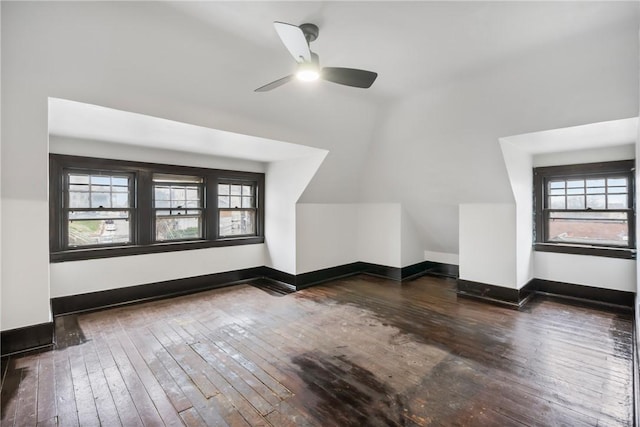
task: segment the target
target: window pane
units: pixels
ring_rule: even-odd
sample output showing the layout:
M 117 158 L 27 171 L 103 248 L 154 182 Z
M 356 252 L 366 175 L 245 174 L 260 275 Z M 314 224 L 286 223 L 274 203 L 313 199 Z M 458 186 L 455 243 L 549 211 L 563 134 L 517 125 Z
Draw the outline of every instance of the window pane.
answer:
M 609 195 L 607 196 L 608 202 L 608 209 L 623 209 L 627 208 L 627 195 Z
M 101 185 L 110 186 L 111 182 L 111 177 L 109 176 L 91 176 L 91 184 L 94 185 Z
M 553 189 L 549 190 L 549 195 L 564 195 L 566 191 L 564 188 L 562 189 Z
M 565 187 L 565 181 L 563 180 L 561 181 L 549 181 L 549 188 L 552 189 L 564 189 Z
M 622 193 L 626 194 L 627 192 L 627 187 L 625 186 L 623 187 L 608 187 L 608 192 L 611 193 L 618 193 L 618 194 Z
M 550 197 L 549 198 L 549 208 L 554 209 L 565 209 L 565 197 L 563 196 L 552 196 Z
M 173 201 L 183 202 L 179 204 L 185 204 L 183 203 L 186 199 L 186 191 L 184 187 L 178 187 L 172 186 L 171 191 L 171 197 L 172 201 Z
M 234 184 L 230 185 L 231 191 L 230 195 L 241 195 L 242 193 L 242 185 L 232 185 Z
M 567 188 L 573 188 L 584 187 L 585 181 L 583 180 L 569 180 L 571 181 L 567 181 Z
M 628 246 L 628 228 L 627 213 L 621 212 L 551 212 L 548 227 L 549 237 L 549 241 L 555 242 L 623 246 Z
M 131 243 L 131 234 L 129 216 L 128 211 L 88 211 L 76 212 L 72 211 L 69 213 L 68 230 L 68 239 L 70 247 L 75 247 L 110 244 L 124 244 Z
M 170 191 L 169 187 L 161 186 L 155 186 L 154 193 L 154 197 L 156 201 L 161 200 L 170 200 Z
M 176 211 L 170 211 L 174 214 L 169 216 L 169 211 L 158 211 L 156 215 L 156 241 L 165 241 L 191 239 L 198 239 L 202 238 L 202 223 L 200 211 L 180 211 L 180 215 L 176 215 Z
M 236 196 L 231 196 L 230 205 L 231 208 L 241 208 L 242 206 L 242 197 Z
M 129 197 L 128 193 L 114 193 L 111 195 L 112 199 L 112 207 L 115 208 L 125 208 L 129 207 Z
M 200 200 L 200 193 L 198 188 L 194 187 L 187 187 L 187 191 L 186 196 L 187 200 L 195 201 Z
M 86 192 L 70 192 L 69 195 L 69 207 L 74 208 L 89 208 L 90 206 L 89 197 L 90 193 Z
M 229 195 L 230 193 L 229 185 L 227 184 L 219 184 L 218 187 L 218 194 L 221 195 Z
M 605 188 L 603 187 L 590 187 L 592 188 L 587 188 L 587 193 L 590 194 L 605 194 Z
M 221 237 L 248 235 L 255 235 L 256 231 L 255 228 L 255 211 L 251 210 L 235 210 L 231 211 L 219 211 L 219 233 Z
M 74 192 L 89 192 L 90 188 L 88 185 L 71 184 L 70 186 L 69 184 L 69 191 Z
M 118 177 L 114 176 L 113 178 L 112 176 L 112 185 L 115 186 L 123 186 L 127 187 L 128 185 L 128 178 L 126 177 Z
M 586 182 L 587 187 L 604 187 L 605 185 L 605 180 L 603 179 L 588 179 Z
M 606 204 L 605 195 L 588 195 L 587 198 L 587 208 L 596 209 L 606 209 Z
M 230 205 L 229 197 L 227 196 L 219 196 L 218 199 L 218 207 L 221 208 L 228 208 Z
M 112 186 L 111 189 L 114 192 L 128 192 L 128 186 Z
M 89 177 L 88 175 L 70 174 L 69 175 L 69 183 L 72 184 L 89 184 Z
M 607 181 L 607 185 L 610 186 L 626 186 L 627 184 L 627 179 L 625 178 L 608 178 Z
M 242 194 L 244 196 L 252 196 L 253 194 L 252 186 L 248 185 L 243 185 Z
M 567 196 L 567 209 L 585 209 L 585 200 L 584 196 Z
M 191 207 L 198 208 L 202 206 L 201 195 L 201 191 L 200 187 L 192 185 L 174 184 L 169 185 L 158 185 L 154 186 L 154 208 L 164 208 L 168 207 L 177 208 L 182 208 Z
M 245 208 L 253 208 L 254 206 L 253 200 L 255 200 L 251 197 L 243 197 L 242 200 L 242 207 Z
M 111 191 L 111 187 L 107 185 L 91 185 L 90 190 L 90 191 L 95 192 L 109 192 Z
M 126 208 L 130 207 L 129 200 L 129 186 L 131 178 L 125 175 L 96 175 L 68 173 L 68 199 L 67 203 L 69 208 Z
M 110 193 L 91 193 L 91 207 L 94 208 L 98 208 L 100 207 L 107 208 L 111 207 L 110 200 Z
M 584 188 L 571 188 L 567 189 L 567 194 L 573 195 L 584 194 Z

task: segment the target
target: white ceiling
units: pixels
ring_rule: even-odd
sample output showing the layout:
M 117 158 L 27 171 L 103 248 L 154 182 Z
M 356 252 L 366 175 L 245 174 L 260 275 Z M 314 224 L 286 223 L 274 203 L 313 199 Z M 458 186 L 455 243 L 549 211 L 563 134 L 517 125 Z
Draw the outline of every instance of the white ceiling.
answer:
M 262 162 L 269 162 L 303 157 L 327 151 L 310 147 L 203 127 L 190 124 L 73 101 L 54 98 L 49 98 L 49 134 L 54 135 L 65 136 L 74 138 L 103 141 L 164 149 L 197 153 L 220 157 L 238 158 Z
M 272 123 L 280 129 L 291 129 L 289 140 L 332 150 L 345 145 L 327 130 L 326 123 L 331 123 L 334 133 L 355 142 L 345 131 L 357 132 L 356 138 L 368 139 L 393 105 L 388 101 L 402 99 L 500 65 L 509 60 L 559 41 L 579 37 L 582 33 L 597 34 L 613 27 L 636 27 L 640 2 L 518 2 L 339 1 L 321 2 L 299 1 L 179 2 L 114 3 L 113 9 L 157 20 L 164 38 L 146 34 L 137 41 L 126 38 L 126 31 L 112 34 L 100 52 L 115 59 L 114 68 L 104 71 L 108 78 L 118 77 L 132 88 L 132 95 L 165 89 L 168 98 L 184 105 L 202 104 L 208 108 L 224 108 L 225 114 L 245 118 L 244 126 L 219 126 L 224 129 L 252 133 L 246 127 L 246 121 Z M 233 157 L 240 157 L 234 146 L 240 138 L 247 147 L 240 156 L 249 160 L 266 161 L 298 155 L 302 147 L 279 145 L 273 140 L 240 136 L 206 128 L 134 114 L 126 115 L 96 106 L 54 102 L 49 128 L 53 134 Z M 296 65 L 279 39 L 272 23 L 277 20 L 297 24 L 312 22 L 320 27 L 320 36 L 311 49 L 319 54 L 322 65 L 360 68 L 378 72 L 379 76 L 372 88 L 365 90 L 321 82 L 315 87 L 299 87 L 303 83 L 295 82 L 267 93 L 253 93 L 253 89 L 292 72 Z M 139 53 L 138 63 L 124 60 L 117 62 L 122 50 L 118 43 L 140 43 L 127 48 Z M 139 82 L 130 70 L 154 70 Z M 189 117 L 180 111 L 172 117 Z M 156 26 L 139 26 L 155 30 Z
M 256 87 L 290 73 L 294 63 L 282 45 L 272 25 L 272 21 L 282 21 L 298 25 L 308 21 L 320 26 L 320 36 L 311 46 L 325 66 L 342 66 L 372 70 L 380 73 L 373 92 L 388 97 L 402 96 L 485 67 L 490 67 L 512 55 L 587 32 L 596 32 L 610 26 L 635 25 L 638 15 L 638 2 L 591 2 L 569 1 L 543 2 L 428 1 L 416 2 L 385 1 L 265 2 L 170 2 L 171 7 L 235 37 L 272 53 L 273 60 L 268 64 L 247 63 L 262 69 L 264 77 L 256 80 Z

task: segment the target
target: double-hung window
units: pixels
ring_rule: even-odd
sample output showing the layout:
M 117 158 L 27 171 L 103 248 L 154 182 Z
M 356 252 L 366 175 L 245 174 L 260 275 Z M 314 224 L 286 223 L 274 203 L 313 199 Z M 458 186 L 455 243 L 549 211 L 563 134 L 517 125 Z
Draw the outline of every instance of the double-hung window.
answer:
M 50 260 L 56 262 L 224 246 L 264 243 L 264 173 L 233 171 L 50 154 Z
M 156 241 L 169 241 L 193 239 L 203 239 L 203 178 L 198 176 L 167 174 L 153 174 L 153 200 L 155 216 L 154 227 Z
M 231 182 L 222 182 L 218 184 L 218 219 L 219 228 L 218 235 L 221 237 L 250 236 L 256 234 L 256 187 L 254 183 Z
M 534 179 L 536 214 L 535 230 L 536 250 L 622 257 L 632 257 L 635 249 L 634 174 L 634 161 L 619 161 L 565 166 L 542 167 L 534 169 Z
M 63 243 L 70 248 L 77 248 L 110 245 L 119 245 L 132 243 L 132 220 L 134 216 L 133 191 L 133 177 L 130 173 L 120 172 L 76 170 L 66 170 L 63 178 L 65 190 L 63 200 L 63 226 L 64 232 Z

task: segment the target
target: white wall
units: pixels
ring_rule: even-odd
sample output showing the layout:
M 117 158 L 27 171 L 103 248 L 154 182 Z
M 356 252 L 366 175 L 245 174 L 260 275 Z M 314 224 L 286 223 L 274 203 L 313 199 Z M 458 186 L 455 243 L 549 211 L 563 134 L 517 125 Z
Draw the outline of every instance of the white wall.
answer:
M 636 260 L 631 260 L 591 256 L 542 252 L 534 252 L 534 274 L 536 278 L 567 283 L 591 286 L 602 288 L 632 292 L 636 292 Z
M 193 153 L 159 149 L 151 149 L 147 147 L 102 141 L 88 140 L 52 135 L 49 138 L 49 149 L 50 153 L 121 160 L 188 166 L 216 169 L 236 170 L 241 171 L 264 173 L 266 169 L 265 163 L 232 158 L 227 158 Z
M 633 140 L 637 131 L 630 132 L 633 128 L 633 119 L 598 123 L 581 126 L 550 130 L 501 138 L 500 143 L 516 203 L 516 231 L 517 287 L 521 288 L 533 277 L 547 280 L 600 287 L 600 288 L 629 290 L 635 287 L 628 274 L 630 266 L 635 265 L 635 260 L 622 260 L 611 258 L 536 252 L 532 249 L 533 241 L 533 180 L 532 167 L 586 163 L 629 159 L 635 157 L 635 144 L 623 144 L 617 145 L 620 140 Z M 588 148 L 583 148 L 586 139 L 594 139 L 588 143 Z M 619 133 L 609 132 L 614 129 L 618 129 Z
M 531 50 L 521 50 L 517 55 L 492 63 L 432 86 L 416 88 L 413 95 L 396 101 L 380 124 L 366 162 L 361 182 L 363 202 L 401 202 L 410 216 L 419 220 L 417 227 L 424 250 L 432 252 L 459 253 L 458 242 L 463 240 L 455 212 L 460 203 L 511 203 L 515 201 L 498 141 L 500 137 L 635 116 L 638 110 L 638 31 L 636 27 L 622 27 L 610 32 L 588 34 Z
M 150 254 L 91 260 L 56 263 L 50 265 L 51 283 L 51 298 L 159 282 L 182 278 L 193 277 L 260 266 L 264 266 L 264 244 L 226 247 Z
M 515 243 L 516 257 L 516 287 L 519 289 L 526 285 L 533 277 L 533 252 L 532 248 L 533 242 L 533 190 L 532 161 L 531 154 L 504 140 L 499 140 L 516 204 L 516 239 Z
M 404 206 L 402 206 L 401 211 L 401 266 L 404 267 L 419 263 L 425 260 L 424 248 L 418 232 L 419 219 L 414 219 Z
M 318 154 L 303 158 L 274 162 L 270 162 L 267 167 L 265 188 L 265 210 L 267 214 L 265 220 L 266 265 L 280 271 L 296 275 L 296 203 L 325 158 L 327 151 L 319 151 Z
M 591 163 L 632 159 L 636 159 L 636 144 L 631 143 L 621 145 L 609 146 L 590 149 L 578 150 L 570 150 L 558 152 L 534 154 L 532 158 L 533 167 L 540 167 L 561 165 Z
M 359 208 L 357 204 L 297 204 L 296 209 L 296 273 L 299 274 L 361 261 L 357 258 L 359 213 Z
M 358 204 L 358 216 L 359 220 L 357 225 L 358 235 L 357 257 L 359 261 L 393 267 L 402 267 L 401 244 L 401 229 L 402 209 L 400 204 L 390 203 L 386 204 Z
M 460 279 L 504 287 L 517 289 L 516 254 L 516 207 L 512 204 L 460 204 L 460 262 L 459 271 Z

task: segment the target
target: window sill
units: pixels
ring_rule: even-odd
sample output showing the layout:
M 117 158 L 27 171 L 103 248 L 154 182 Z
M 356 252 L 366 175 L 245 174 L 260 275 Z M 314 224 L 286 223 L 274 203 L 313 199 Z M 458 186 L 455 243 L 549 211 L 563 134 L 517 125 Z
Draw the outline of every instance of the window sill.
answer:
M 627 248 L 601 247 L 585 245 L 571 244 L 543 243 L 534 243 L 534 250 L 541 252 L 550 252 L 570 254 L 585 255 L 627 259 L 636 259 L 636 250 Z
M 232 238 L 228 238 L 210 241 L 206 240 L 173 242 L 160 243 L 149 245 L 140 245 L 105 247 L 98 248 L 76 249 L 53 252 L 50 253 L 50 263 L 56 263 L 70 261 L 86 260 L 148 254 L 200 249 L 216 247 L 221 247 L 264 243 L 264 237 L 257 237 Z

